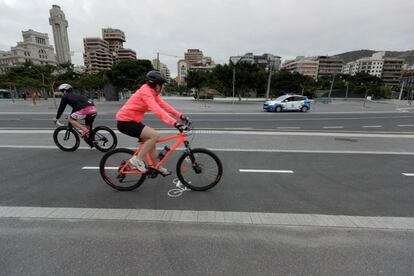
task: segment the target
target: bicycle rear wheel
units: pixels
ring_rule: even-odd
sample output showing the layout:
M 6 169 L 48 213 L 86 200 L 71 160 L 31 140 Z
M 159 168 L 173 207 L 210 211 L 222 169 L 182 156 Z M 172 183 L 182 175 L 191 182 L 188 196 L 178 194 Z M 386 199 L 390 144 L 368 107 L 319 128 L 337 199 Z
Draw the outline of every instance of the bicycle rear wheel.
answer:
M 53 134 L 53 138 L 54 142 L 61 150 L 66 151 L 74 151 L 79 147 L 80 143 L 80 139 L 78 135 L 72 128 L 68 128 L 67 126 L 61 126 L 57 128 L 56 128 Z
M 223 171 L 222 164 L 219 158 L 212 152 L 206 149 L 199 148 L 195 149 L 192 149 L 190 154 L 185 153 L 178 159 L 177 163 L 176 172 L 178 177 L 182 184 L 194 191 L 204 191 L 209 189 L 215 186 L 220 180 L 222 176 Z
M 143 183 L 146 178 L 146 174 L 124 174 L 119 171 L 125 163 L 127 163 L 134 153 L 132 150 L 124 148 L 120 148 L 111 151 L 105 154 L 102 158 L 100 162 L 100 173 L 103 179 L 108 185 L 117 190 L 122 191 L 129 191 L 133 190 L 137 188 Z
M 109 128 L 105 126 L 99 126 L 95 128 L 94 127 L 93 132 L 94 137 L 93 140 L 94 145 L 99 151 L 103 152 L 107 152 L 113 149 L 117 146 L 117 137 L 115 133 Z

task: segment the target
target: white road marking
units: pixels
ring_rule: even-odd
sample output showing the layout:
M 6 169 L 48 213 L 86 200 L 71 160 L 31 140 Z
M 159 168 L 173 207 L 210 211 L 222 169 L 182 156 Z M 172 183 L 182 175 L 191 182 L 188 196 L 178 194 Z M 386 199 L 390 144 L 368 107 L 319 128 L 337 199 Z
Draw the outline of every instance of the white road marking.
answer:
M 227 148 L 208 148 L 212 151 L 223 152 L 250 152 L 273 153 L 301 153 L 324 154 L 351 154 L 374 155 L 404 155 L 413 156 L 414 152 L 410 152 L 380 151 L 356 151 L 324 150 L 294 150 L 272 149 L 247 149 L 235 148 L 231 149 Z M 58 150 L 57 146 L 37 145 L 0 145 L 0 148 L 21 149 L 51 149 Z M 82 146 L 77 149 L 80 150 L 95 150 L 88 147 L 82 147 Z M 185 148 L 178 148 L 177 151 L 183 151 Z M 126 147 L 132 150 L 136 150 L 136 148 L 132 147 Z M 157 147 L 157 151 L 158 150 L 162 149 Z
M 0 121 L 19 121 L 22 119 L 16 118 L 0 118 Z
M 0 218 L 13 218 L 63 220 L 72 219 L 81 220 L 107 220 L 130 221 L 142 221 L 175 222 L 210 223 L 227 224 L 262 225 L 310 227 L 336 227 L 356 229 L 360 228 L 375 229 L 414 230 L 414 218 L 408 217 L 354 216 L 311 214 L 246 212 L 210 211 L 180 210 L 146 209 L 120 209 L 98 208 L 72 208 L 50 207 L 0 206 Z
M 277 127 L 277 129 L 300 129 L 300 127 Z
M 380 128 L 383 126 L 381 125 L 372 125 L 368 126 L 361 126 L 364 128 Z
M 292 174 L 295 172 L 291 170 L 268 170 L 252 169 L 241 169 L 238 171 L 242 172 L 246 172 L 261 173 L 277 173 Z
M 409 125 L 410 124 L 406 125 L 396 125 L 399 127 L 414 127 L 414 125 L 413 124 Z
M 330 137 L 355 137 L 378 138 L 414 138 L 414 134 L 374 133 L 341 132 L 312 132 L 308 131 L 304 132 L 294 132 L 260 131 L 236 130 L 225 130 L 207 129 L 205 130 L 195 130 L 194 133 L 199 134 L 206 134 L 215 135 L 219 134 L 228 135 L 248 135 L 275 136 L 297 136 Z M 0 134 L 51 134 L 55 131 L 53 129 L 33 130 L 23 129 L 0 129 Z M 177 130 L 160 130 L 157 132 L 164 134 L 177 134 Z M 114 130 L 115 134 L 120 134 L 119 130 Z
M 325 126 L 322 128 L 327 129 L 342 129 L 345 127 L 341 126 Z
M 409 177 L 413 177 L 414 175 L 414 173 L 401 173 L 404 175 Z
M 95 166 L 86 166 L 82 167 L 82 170 L 99 170 L 99 167 Z M 118 167 L 105 167 L 105 169 L 110 170 L 116 170 L 120 168 Z

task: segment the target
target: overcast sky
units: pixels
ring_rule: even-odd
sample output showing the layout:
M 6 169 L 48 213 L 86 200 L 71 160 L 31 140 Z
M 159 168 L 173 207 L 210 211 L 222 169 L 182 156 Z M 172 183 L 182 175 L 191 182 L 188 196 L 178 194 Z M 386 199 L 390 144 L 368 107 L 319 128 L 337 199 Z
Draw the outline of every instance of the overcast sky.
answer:
M 200 48 L 206 56 L 210 56 L 218 63 L 228 62 L 229 56 L 251 52 L 255 54 L 270 53 L 278 55 L 284 60 L 301 55 L 309 56 L 328 54 L 335 54 L 358 49 L 393 50 L 414 50 L 414 0 L 408 0 L 252 0 L 90 0 L 66 0 L 62 1 L 34 0 L 0 0 L 0 50 L 8 50 L 22 39 L 21 31 L 29 29 L 49 33 L 50 43 L 54 45 L 51 27 L 48 22 L 49 10 L 54 3 L 60 5 L 69 23 L 68 31 L 71 51 L 76 51 L 71 61 L 78 65 L 83 65 L 83 38 L 101 36 L 101 29 L 106 27 L 119 28 L 125 32 L 127 40 L 123 47 L 135 49 L 138 58 L 147 59 L 155 58 L 157 52 L 182 57 L 188 48 Z M 175 77 L 178 58 L 161 55 L 160 61 L 166 63 Z

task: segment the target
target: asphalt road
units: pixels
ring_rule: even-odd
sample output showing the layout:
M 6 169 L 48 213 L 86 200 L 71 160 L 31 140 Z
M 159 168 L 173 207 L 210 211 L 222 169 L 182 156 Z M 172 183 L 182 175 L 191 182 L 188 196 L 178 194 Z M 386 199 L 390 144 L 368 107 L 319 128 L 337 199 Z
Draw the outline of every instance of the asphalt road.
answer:
M 369 113 L 351 114 L 347 113 L 341 114 L 319 114 L 291 112 L 287 113 L 271 113 L 258 112 L 249 114 L 241 113 L 234 114 L 226 113 L 222 113 L 188 114 L 194 123 L 194 126 L 199 129 L 245 129 L 283 131 L 307 131 L 364 132 L 414 132 L 414 114 L 410 113 Z M 41 128 L 51 129 L 55 127 L 52 123 L 53 114 L 2 114 L 0 117 L 0 128 L 6 129 L 15 128 L 23 129 L 30 128 L 37 129 Z M 112 128 L 116 128 L 115 114 L 102 114 L 97 117 L 95 125 L 105 125 Z M 144 123 L 156 129 L 171 128 L 151 114 L 145 117 Z
M 102 153 L 95 151 L 82 150 L 71 154 L 55 149 L 7 149 L 3 148 L 0 160 L 2 164 L 0 205 L 5 206 L 75 207 L 98 208 L 153 209 L 227 211 L 248 212 L 294 213 L 316 214 L 414 217 L 414 191 L 412 185 L 413 178 L 402 173 L 414 173 L 412 166 L 414 156 L 374 155 L 295 153 L 259 153 L 253 154 L 245 152 L 217 152 L 224 165 L 224 176 L 219 185 L 208 192 L 185 192 L 181 197 L 175 198 L 168 197 L 168 191 L 176 186 L 172 183 L 175 176 L 147 180 L 141 187 L 132 192 L 117 192 L 105 184 L 96 169 L 83 169 L 81 168 L 98 166 Z M 294 173 L 260 172 L 246 172 L 242 170 L 288 170 Z M 172 169 L 175 168 L 175 159 L 166 165 Z
M 233 111 L 230 115 L 225 104 L 220 104 L 220 112 L 189 112 L 198 129 L 207 129 L 196 134 L 194 147 L 206 147 L 214 150 L 222 160 L 224 167 L 223 179 L 218 186 L 206 192 L 183 191 L 179 197 L 171 197 L 169 192 L 176 187 L 175 176 L 147 181 L 134 192 L 118 192 L 106 185 L 93 167 L 97 166 L 103 154 L 95 150 L 85 149 L 85 144 L 76 152 L 68 153 L 57 150 L 50 136 L 54 128 L 50 121 L 52 112 L 0 112 L 0 251 L 0 275 L 40 274 L 45 275 L 67 274 L 132 275 L 142 274 L 273 275 L 277 274 L 336 275 L 409 275 L 414 273 L 412 260 L 414 256 L 412 222 L 414 215 L 414 166 L 414 131 L 413 116 L 410 112 L 332 113 L 267 113 L 252 110 L 247 113 Z M 133 210 L 151 210 L 227 212 L 229 216 L 256 214 L 295 215 L 298 221 L 287 224 L 245 224 L 213 222 L 133 221 L 111 217 L 114 209 L 123 213 Z M 21 215 L 6 216 L 7 206 L 14 211 L 18 206 L 49 207 L 68 208 L 67 212 L 77 212 L 109 210 L 102 219 L 61 217 L 42 219 Z M 301 214 L 307 219 L 326 216 L 332 220 L 319 226 L 309 227 L 298 218 Z M 114 112 L 101 112 L 96 123 L 114 127 Z M 166 134 L 175 132 L 150 114 L 145 121 L 157 129 L 169 128 Z M 136 141 L 123 135 L 118 135 L 120 147 L 133 147 Z M 367 224 L 367 228 L 354 223 L 351 228 L 334 222 L 338 220 L 359 221 Z M 385 230 L 381 221 L 401 222 L 401 218 L 408 220 Z M 176 157 L 167 162 L 167 167 L 175 168 Z

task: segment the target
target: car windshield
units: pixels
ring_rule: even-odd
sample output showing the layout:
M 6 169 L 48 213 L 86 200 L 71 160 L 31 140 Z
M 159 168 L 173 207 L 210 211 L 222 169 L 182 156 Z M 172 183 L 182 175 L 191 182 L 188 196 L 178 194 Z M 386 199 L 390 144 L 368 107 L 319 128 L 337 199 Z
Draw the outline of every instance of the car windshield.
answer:
M 274 101 L 282 101 L 289 97 L 288 95 L 284 95 L 282 96 L 281 96 L 275 99 Z

